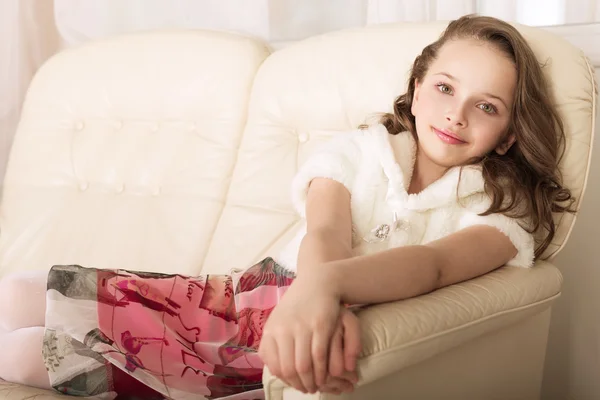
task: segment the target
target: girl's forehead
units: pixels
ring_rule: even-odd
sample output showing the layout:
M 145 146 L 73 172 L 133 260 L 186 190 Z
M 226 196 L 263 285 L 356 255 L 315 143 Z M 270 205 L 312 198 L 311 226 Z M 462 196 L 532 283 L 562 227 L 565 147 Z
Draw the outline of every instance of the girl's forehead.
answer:
M 487 42 L 472 40 L 455 40 L 445 43 L 439 50 L 437 55 L 430 65 L 429 72 L 435 72 L 441 68 L 452 68 L 455 76 L 457 74 L 467 76 L 471 74 L 479 72 L 495 74 L 500 73 L 506 70 L 515 70 L 515 65 L 512 59 L 498 48 Z
M 449 41 L 441 47 L 436 57 L 428 68 L 427 75 L 434 75 L 444 77 L 473 91 L 483 93 L 490 93 L 507 101 L 513 97 L 517 79 L 517 73 L 514 62 L 504 53 L 496 47 L 480 40 L 466 39 Z
M 476 39 L 457 39 L 448 41 L 442 45 L 438 52 L 436 59 L 433 61 L 454 62 L 463 63 L 488 61 L 484 64 L 492 64 L 501 60 L 505 64 L 509 63 L 514 64 L 513 60 L 504 52 L 492 43 Z

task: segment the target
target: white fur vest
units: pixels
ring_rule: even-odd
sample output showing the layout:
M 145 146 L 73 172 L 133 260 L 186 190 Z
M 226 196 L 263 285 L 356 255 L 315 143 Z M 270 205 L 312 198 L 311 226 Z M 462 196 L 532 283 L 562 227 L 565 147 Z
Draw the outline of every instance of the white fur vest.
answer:
M 425 244 L 472 225 L 491 225 L 507 235 L 518 251 L 517 255 L 506 264 L 513 266 L 529 267 L 533 264 L 534 252 L 534 237 L 523 229 L 518 221 L 500 214 L 481 216 L 477 215 L 488 208 L 490 200 L 484 191 L 484 182 L 480 168 L 476 166 L 450 169 L 445 175 L 418 194 L 408 194 L 416 153 L 416 144 L 411 134 L 406 132 L 391 136 L 383 125 L 375 125 L 368 129 L 339 134 L 308 159 L 301 167 L 292 184 L 292 199 L 297 212 L 305 218 L 305 205 L 308 186 L 312 179 L 320 177 L 332 179 L 344 185 L 351 194 L 351 210 L 353 226 L 353 250 L 356 256 L 405 245 Z M 295 271 L 300 243 L 306 232 L 306 224 L 276 259 L 287 268 Z

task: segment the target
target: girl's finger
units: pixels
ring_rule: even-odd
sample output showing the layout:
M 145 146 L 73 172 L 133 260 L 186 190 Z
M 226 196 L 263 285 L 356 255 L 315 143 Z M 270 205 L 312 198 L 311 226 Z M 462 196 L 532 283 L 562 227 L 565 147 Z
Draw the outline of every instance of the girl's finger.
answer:
M 344 328 L 343 344 L 344 350 L 344 359 L 345 369 L 348 371 L 355 371 L 357 359 L 362 350 L 360 324 L 358 319 L 352 312 L 342 313 L 342 321 Z
M 295 355 L 295 348 L 294 337 L 288 334 L 284 334 L 277 337 L 277 346 L 279 357 L 281 375 L 279 377 L 291 386 L 300 391 L 306 394 L 307 390 L 302 383 L 296 370 Z
M 356 371 L 344 371 L 344 373 L 339 378 L 347 381 L 353 384 L 356 384 L 358 381 L 358 375 Z
M 345 365 L 344 357 L 343 344 L 343 328 L 341 324 L 339 324 L 334 334 L 330 345 L 329 360 L 329 366 L 328 370 L 330 376 L 339 377 L 343 374 Z
M 279 377 L 281 377 L 280 363 L 278 353 L 277 346 L 275 342 L 271 336 L 266 336 L 262 338 L 260 345 L 258 353 L 265 366 L 267 367 L 272 375 Z
M 319 388 L 320 393 L 330 393 L 339 394 L 342 392 L 350 392 L 354 390 L 354 385 L 346 379 L 340 378 L 328 377 L 327 382 L 323 387 Z
M 327 385 L 319 389 L 319 392 L 322 393 L 332 394 L 336 395 L 340 395 L 342 392 L 342 390 L 336 387 L 328 386 Z
M 311 353 L 312 355 L 313 371 L 317 387 L 321 387 L 324 383 L 327 375 L 328 361 L 329 346 L 331 339 L 331 332 L 326 330 L 318 329 L 313 332 L 311 347 L 312 349 Z
M 314 378 L 311 354 L 311 337 L 310 332 L 307 331 L 303 334 L 295 336 L 295 355 L 296 365 L 295 363 L 296 370 L 303 385 L 309 393 L 315 393 L 317 389 Z

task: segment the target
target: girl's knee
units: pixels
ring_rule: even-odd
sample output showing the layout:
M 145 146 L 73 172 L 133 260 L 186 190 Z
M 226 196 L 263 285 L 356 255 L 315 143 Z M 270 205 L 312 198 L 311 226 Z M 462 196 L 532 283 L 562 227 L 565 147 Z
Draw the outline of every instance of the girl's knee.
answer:
M 40 327 L 33 327 L 21 329 L 8 333 L 0 334 L 0 346 L 2 347 L 3 363 L 0 363 L 0 378 L 10 382 L 47 389 L 51 389 L 48 373 L 44 364 L 44 360 L 42 354 L 42 348 L 44 336 L 44 328 Z
M 27 326 L 43 325 L 43 320 L 39 321 L 40 317 L 45 311 L 46 273 L 39 271 L 28 271 L 11 274 L 6 276 L 0 280 L 0 328 L 6 331 L 12 331 Z

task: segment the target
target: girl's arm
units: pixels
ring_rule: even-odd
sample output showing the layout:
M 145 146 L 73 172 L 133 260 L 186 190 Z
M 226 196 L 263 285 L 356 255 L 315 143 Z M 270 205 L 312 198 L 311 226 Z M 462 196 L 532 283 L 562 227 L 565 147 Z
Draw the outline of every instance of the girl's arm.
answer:
M 307 195 L 306 208 L 307 232 L 301 243 L 298 258 L 297 270 L 299 275 L 308 270 L 315 268 L 321 269 L 326 263 L 351 257 L 352 253 L 351 241 L 352 237 L 352 228 L 350 202 L 350 193 L 343 185 L 333 180 L 324 178 L 312 179 Z
M 305 209 L 307 224 L 307 232 L 300 245 L 297 266 L 298 277 L 288 290 L 280 303 L 274 310 L 267 321 L 259 352 L 261 357 L 272 374 L 279 377 L 298 390 L 312 393 L 324 384 L 327 373 L 334 377 L 343 377 L 347 368 L 352 381 L 357 378 L 354 368 L 358 354 L 361 350 L 359 326 L 356 316 L 344 312 L 339 302 L 331 298 L 329 313 L 325 312 L 327 307 L 315 307 L 319 311 L 328 315 L 318 327 L 322 329 L 328 326 L 329 332 L 316 339 L 311 339 L 313 329 L 301 322 L 307 318 L 290 309 L 300 306 L 303 312 L 314 316 L 314 309 L 303 297 L 315 299 L 325 294 L 316 287 L 304 287 L 300 281 L 309 280 L 320 275 L 324 266 L 331 262 L 351 257 L 352 228 L 350 202 L 350 194 L 344 185 L 334 180 L 325 178 L 315 178 L 310 183 L 306 198 Z M 322 353 L 323 362 L 317 366 L 319 378 L 315 379 L 312 369 L 313 365 L 313 354 L 318 351 Z M 334 329 L 340 333 L 332 338 Z
M 473 226 L 426 245 L 402 247 L 370 255 L 350 258 L 351 232 L 350 195 L 343 185 L 326 179 L 315 179 L 312 183 L 306 208 L 309 231 L 301 246 L 299 257 L 298 276 L 267 320 L 259 349 L 260 356 L 273 374 L 285 380 L 299 390 L 313 392 L 324 385 L 328 370 L 329 351 L 340 312 L 340 301 L 353 304 L 376 303 L 408 298 L 484 274 L 504 264 L 516 255 L 517 250 L 507 236 L 491 226 Z M 353 370 L 360 347 L 357 324 L 344 339 L 345 345 L 353 343 L 347 355 L 348 370 Z
M 329 262 L 322 270 L 321 276 L 335 293 L 336 297 L 347 303 L 378 303 L 404 299 L 427 293 L 436 289 L 483 275 L 505 264 L 517 254 L 517 250 L 508 237 L 496 228 L 485 225 L 478 225 L 469 227 L 426 245 L 400 247 L 369 255 L 343 260 Z

